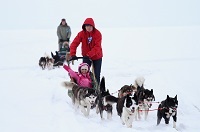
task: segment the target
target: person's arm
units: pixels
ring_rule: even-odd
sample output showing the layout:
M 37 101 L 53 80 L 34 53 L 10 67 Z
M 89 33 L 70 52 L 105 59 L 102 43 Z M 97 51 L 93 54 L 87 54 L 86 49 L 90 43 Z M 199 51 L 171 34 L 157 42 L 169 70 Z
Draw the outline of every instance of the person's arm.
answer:
M 69 42 L 71 37 L 71 28 L 69 26 L 67 37 L 67 41 Z
M 77 73 L 72 70 L 69 66 L 65 65 L 63 67 L 67 72 L 68 70 L 68 72 L 70 75 L 70 77 L 75 78 L 73 79 L 78 80 L 78 76 Z
M 70 56 L 76 56 L 76 50 L 79 45 L 81 41 L 81 33 L 80 31 L 74 39 L 70 46 Z
M 57 35 L 59 40 L 62 39 L 59 26 L 57 28 Z

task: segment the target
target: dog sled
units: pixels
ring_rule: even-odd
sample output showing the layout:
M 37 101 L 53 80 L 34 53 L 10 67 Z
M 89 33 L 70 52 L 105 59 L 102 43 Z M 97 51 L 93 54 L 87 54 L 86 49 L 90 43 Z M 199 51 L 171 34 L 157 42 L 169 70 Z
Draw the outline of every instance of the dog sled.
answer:
M 59 56 L 62 58 L 66 58 L 66 55 L 69 54 L 70 50 L 69 45 L 69 43 L 66 43 L 64 42 L 58 52 Z
M 55 51 L 55 56 L 51 51 L 51 55 L 54 60 L 54 62 L 53 66 L 62 66 L 64 62 L 64 61 L 68 60 L 68 59 L 70 56 L 70 51 L 69 44 L 64 42 L 59 50 L 60 51 Z
M 95 77 L 93 65 L 91 62 L 91 69 L 89 71 L 89 75 L 92 81 L 92 88 L 96 90 L 97 90 L 98 84 Z M 70 64 L 74 65 L 74 60 L 78 60 L 77 61 L 81 59 L 87 59 L 83 57 L 78 57 L 75 59 L 71 59 L 67 60 L 67 63 L 70 68 Z M 70 75 L 69 73 L 70 78 L 70 82 L 72 82 L 78 85 L 77 82 L 77 80 L 70 76 Z M 68 90 L 68 96 L 70 97 L 74 96 L 72 94 L 72 90 Z M 78 73 L 77 71 L 76 73 Z

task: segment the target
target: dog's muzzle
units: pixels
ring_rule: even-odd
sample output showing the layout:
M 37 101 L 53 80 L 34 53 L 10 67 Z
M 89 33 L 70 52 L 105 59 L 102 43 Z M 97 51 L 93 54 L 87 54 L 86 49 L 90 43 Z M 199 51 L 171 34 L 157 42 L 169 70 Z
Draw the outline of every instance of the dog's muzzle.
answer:
M 131 112 L 134 113 L 135 111 L 135 107 L 132 107 Z

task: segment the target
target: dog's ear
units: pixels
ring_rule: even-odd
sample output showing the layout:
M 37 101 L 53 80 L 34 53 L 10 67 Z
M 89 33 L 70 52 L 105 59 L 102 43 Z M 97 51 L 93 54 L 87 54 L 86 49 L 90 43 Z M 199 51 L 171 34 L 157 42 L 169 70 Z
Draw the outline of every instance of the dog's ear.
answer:
M 53 53 L 51 51 L 51 56 L 54 57 Z
M 176 101 L 177 99 L 177 95 L 173 98 L 175 98 Z
M 58 51 L 56 51 L 56 55 L 58 55 Z
M 109 92 L 109 90 L 107 89 L 108 94 Z
M 171 99 L 170 98 L 168 94 L 167 96 L 167 100 Z
M 86 90 L 85 94 L 88 94 L 88 90 Z

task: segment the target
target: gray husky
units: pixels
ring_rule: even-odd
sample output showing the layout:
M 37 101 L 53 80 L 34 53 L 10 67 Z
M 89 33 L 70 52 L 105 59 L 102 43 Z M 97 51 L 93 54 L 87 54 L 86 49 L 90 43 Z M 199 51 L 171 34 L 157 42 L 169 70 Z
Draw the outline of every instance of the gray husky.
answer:
M 73 95 L 72 96 L 72 101 L 76 109 L 80 108 L 82 113 L 86 116 L 89 116 L 90 110 L 92 108 L 96 106 L 96 103 L 95 103 L 97 96 L 97 91 L 95 89 L 86 87 L 81 87 L 76 84 L 77 83 L 71 82 L 65 82 L 63 83 L 66 88 L 72 90 Z

